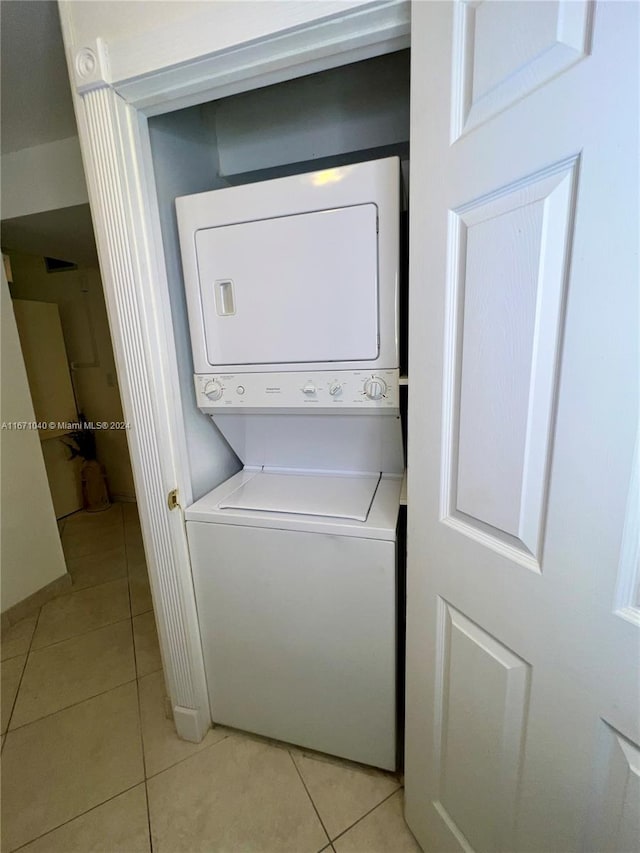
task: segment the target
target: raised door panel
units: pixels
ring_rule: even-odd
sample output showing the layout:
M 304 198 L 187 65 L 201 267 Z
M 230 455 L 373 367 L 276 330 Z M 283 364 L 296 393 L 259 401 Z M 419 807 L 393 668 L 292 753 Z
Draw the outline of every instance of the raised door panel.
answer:
M 511 106 L 579 61 L 589 53 L 591 4 L 585 0 L 562 0 L 554 2 L 527 2 L 508 0 L 497 2 L 463 0 L 456 4 L 454 28 L 454 73 L 452 131 L 452 141 Z
M 599 747 L 594 772 L 595 783 L 590 806 L 590 824 L 585 849 L 592 853 L 637 853 L 640 849 L 640 748 L 601 719 L 599 735 Z
M 453 839 L 457 840 L 461 850 L 487 853 L 511 848 L 526 727 L 531 669 L 530 665 L 491 635 L 440 598 L 438 603 L 440 644 L 437 659 L 437 700 L 438 711 L 436 723 L 438 797 L 434 803 L 449 850 Z
M 574 196 L 578 161 L 575 157 L 452 210 L 449 217 L 450 244 L 447 397 L 450 401 L 443 478 L 443 517 L 448 524 L 531 568 L 540 570 L 563 312 L 573 226 Z

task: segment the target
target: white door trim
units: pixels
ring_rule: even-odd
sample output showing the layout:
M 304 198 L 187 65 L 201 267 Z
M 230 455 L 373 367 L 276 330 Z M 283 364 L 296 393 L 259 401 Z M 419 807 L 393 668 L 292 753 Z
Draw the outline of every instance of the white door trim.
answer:
M 165 265 L 157 217 L 157 204 L 150 166 L 150 149 L 146 130 L 147 116 L 406 47 L 410 38 L 408 0 L 384 0 L 307 23 L 293 30 L 234 45 L 215 55 L 198 56 L 176 67 L 156 68 L 134 80 L 118 80 L 134 42 L 109 45 L 98 34 L 91 44 L 73 44 L 73 1 L 60 0 L 60 13 L 106 301 L 126 421 L 132 423 L 128 438 L 167 687 L 179 736 L 199 742 L 211 723 L 188 549 L 181 510 L 171 511 L 167 503 L 168 492 L 186 482 L 184 429 L 180 418 L 179 389 Z

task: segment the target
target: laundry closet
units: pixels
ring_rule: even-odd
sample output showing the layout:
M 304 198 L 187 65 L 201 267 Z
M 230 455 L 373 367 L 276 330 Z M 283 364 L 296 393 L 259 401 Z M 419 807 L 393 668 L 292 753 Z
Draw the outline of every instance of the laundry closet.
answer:
M 302 534 L 307 544 L 337 520 L 310 515 L 297 530 L 269 529 L 253 488 L 275 473 L 246 451 L 257 448 L 260 429 L 243 445 L 235 428 L 217 431 L 213 418 L 268 389 L 240 376 L 249 365 L 222 365 L 213 349 L 197 386 L 175 215 L 174 199 L 241 192 L 311 175 L 327 190 L 365 163 L 395 162 L 407 183 L 408 91 L 407 47 L 411 46 L 410 402 L 408 448 L 405 809 L 408 824 L 424 850 L 627 850 L 637 837 L 637 548 L 637 395 L 629 391 L 630 354 L 637 352 L 637 115 L 637 7 L 633 4 L 315 0 L 120 3 L 60 1 L 61 19 L 123 401 L 165 674 L 177 733 L 199 743 L 211 724 L 211 641 L 200 632 L 203 607 L 194 588 L 227 562 L 213 560 L 210 529 L 194 563 L 190 524 L 224 529 L 241 548 L 232 520 L 254 518 L 256 535 Z M 407 371 L 401 309 L 398 316 L 397 365 L 378 365 L 367 375 L 321 377 L 311 365 L 290 386 L 293 408 L 360 406 L 379 425 L 388 387 Z M 241 266 L 212 272 L 208 296 L 221 323 L 241 315 Z M 403 565 L 395 521 L 386 517 L 383 541 Z M 262 671 L 279 674 L 275 624 Z M 199 229 L 253 227 L 255 213 L 238 221 L 205 222 Z M 281 212 L 284 217 L 343 208 L 342 201 Z M 398 572 L 394 616 L 402 639 L 402 571 Z M 238 489 L 209 506 L 206 497 L 246 476 Z M 257 630 L 262 623 L 235 609 L 239 596 L 229 611 Z M 279 596 L 288 623 L 296 596 Z M 353 246 L 371 246 L 369 226 Z M 334 238 L 346 254 L 343 228 L 334 228 Z M 406 274 L 399 284 L 398 305 L 406 298 Z M 332 258 L 320 256 L 317 268 L 330 269 Z M 342 532 L 363 522 L 343 518 Z M 386 767 L 394 759 L 360 758 Z M 318 343 L 318 327 L 301 345 Z M 289 277 L 275 291 L 291 294 Z M 283 395 L 285 379 L 268 386 Z M 334 742 L 319 749 L 344 754 Z M 377 203 L 370 192 L 356 204 Z
M 212 721 L 389 769 L 400 766 L 403 709 L 404 555 L 407 361 L 406 357 L 409 133 L 409 50 L 403 50 L 148 119 L 149 139 L 167 275 L 172 329 L 177 351 L 183 480 L 177 487 L 185 516 Z

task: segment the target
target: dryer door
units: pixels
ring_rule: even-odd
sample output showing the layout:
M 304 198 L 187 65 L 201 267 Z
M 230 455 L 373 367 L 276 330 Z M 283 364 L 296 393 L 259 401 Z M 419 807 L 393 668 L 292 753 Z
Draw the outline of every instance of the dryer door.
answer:
M 212 368 L 232 365 L 289 364 L 374 360 L 379 349 L 378 306 L 377 208 L 373 203 L 241 223 L 199 230 L 195 237 L 207 357 Z

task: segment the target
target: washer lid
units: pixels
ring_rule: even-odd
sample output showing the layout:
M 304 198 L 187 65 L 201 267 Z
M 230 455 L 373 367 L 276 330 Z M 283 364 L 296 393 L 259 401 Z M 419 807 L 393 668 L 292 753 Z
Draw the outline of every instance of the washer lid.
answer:
M 380 480 L 380 474 L 312 474 L 300 472 L 282 473 L 260 471 L 233 492 L 223 498 L 217 506 L 221 509 L 235 509 L 342 518 L 365 522 Z

